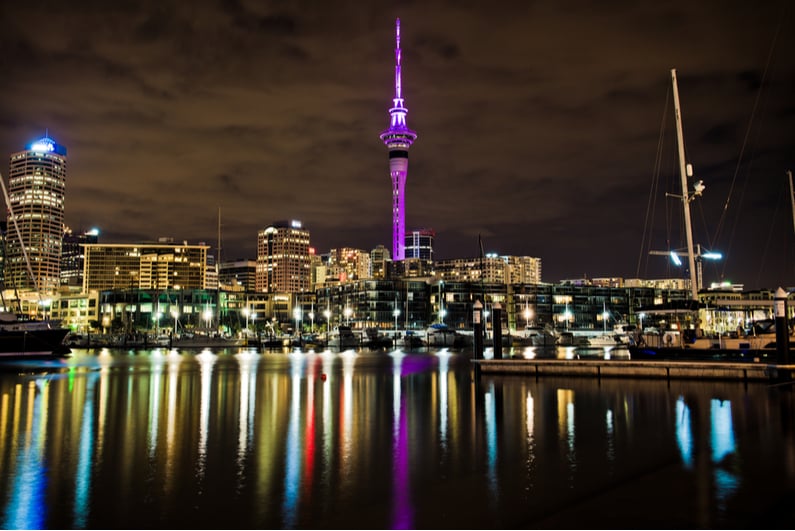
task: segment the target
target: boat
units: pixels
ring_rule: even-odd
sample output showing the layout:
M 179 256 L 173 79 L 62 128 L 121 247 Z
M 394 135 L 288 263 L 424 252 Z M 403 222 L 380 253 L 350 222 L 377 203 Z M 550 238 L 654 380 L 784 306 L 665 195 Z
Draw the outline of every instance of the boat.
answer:
M 633 336 L 632 333 L 636 327 L 625 322 L 621 321 L 614 324 L 612 332 L 604 331 L 600 334 L 587 337 L 587 347 L 596 348 L 614 347 L 615 348 L 627 348 L 632 341 Z
M 610 333 L 587 337 L 587 346 L 595 348 L 614 347 L 629 347 L 629 341 L 624 341 L 620 335 Z
M 565 331 L 559 333 L 557 339 L 556 346 L 564 346 L 583 347 L 589 345 L 589 341 L 587 337 L 580 335 L 575 335 L 573 332 Z
M 410 350 L 424 347 L 426 344 L 425 340 L 419 334 L 412 330 L 407 330 L 403 338 L 403 347 Z
M 158 346 L 170 346 L 173 348 L 229 348 L 244 346 L 247 342 L 244 338 L 229 337 L 216 334 L 212 335 L 196 334 L 186 333 L 172 339 L 168 336 L 164 336 L 165 344 L 159 342 L 155 343 Z
M 82 334 L 69 331 L 65 337 L 64 341 L 64 345 L 68 347 L 87 348 L 91 345 L 91 338 L 90 334 Z
M 460 348 L 471 346 L 473 342 L 473 337 L 468 335 L 462 334 L 447 325 L 443 323 L 435 323 L 426 328 L 426 345 L 430 347 L 437 347 Z
M 557 335 L 554 329 L 550 326 L 545 326 L 541 327 L 528 327 L 525 332 L 525 337 L 529 339 L 530 346 L 539 347 L 552 348 L 557 346 Z
M 355 333 L 350 326 L 344 325 L 340 325 L 330 334 L 328 342 L 328 347 L 334 349 L 338 349 L 342 350 L 354 348 L 358 348 L 361 344 L 361 340 L 358 334 Z
M 376 350 L 385 348 L 389 348 L 393 346 L 393 339 L 375 327 L 369 327 L 365 329 L 365 332 L 362 345 L 368 348 Z
M 63 343 L 70 330 L 60 326 L 60 322 L 51 320 L 29 320 L 19 319 L 17 315 L 11 312 L 3 311 L 0 315 L 0 359 L 60 358 L 67 355 L 72 351 Z
M 643 310 L 646 315 L 664 314 L 662 321 L 666 322 L 668 326 L 665 330 L 649 329 L 637 330 L 629 348 L 631 359 L 671 359 L 741 361 L 773 361 L 778 357 L 777 338 L 774 319 L 768 319 L 751 329 L 750 333 L 738 333 L 734 336 L 705 333 L 700 326 L 699 310 L 702 309 L 698 299 L 699 282 L 701 277 L 700 266 L 702 256 L 700 246 L 696 254 L 694 247 L 689 203 L 696 197 L 701 195 L 704 189 L 702 181 L 695 182 L 693 193 L 688 191 L 688 177 L 692 176 L 692 168 L 685 160 L 681 115 L 676 74 L 676 69 L 671 69 L 676 121 L 679 161 L 679 171 L 681 179 L 681 196 L 675 196 L 682 200 L 684 219 L 684 229 L 687 240 L 687 257 L 689 264 L 691 291 L 691 299 L 687 301 L 673 301 L 665 305 Z M 795 337 L 789 329 L 783 336 L 792 343 Z M 786 298 L 786 293 L 780 288 L 775 298 Z M 672 252 L 654 252 L 651 254 L 670 254 L 674 259 L 679 253 Z M 786 317 L 782 316 L 781 321 L 786 324 Z

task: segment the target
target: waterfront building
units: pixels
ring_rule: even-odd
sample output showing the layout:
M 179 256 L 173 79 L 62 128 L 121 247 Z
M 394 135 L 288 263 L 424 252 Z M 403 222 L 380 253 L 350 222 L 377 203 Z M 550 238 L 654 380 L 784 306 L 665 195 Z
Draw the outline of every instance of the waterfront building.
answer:
M 370 251 L 371 272 L 370 276 L 375 279 L 385 279 L 389 278 L 391 269 L 391 256 L 389 251 L 384 245 L 379 245 Z
M 327 286 L 316 291 L 315 312 L 318 317 L 318 330 L 324 331 L 326 326 L 331 330 L 340 325 L 349 325 L 358 329 L 373 327 L 381 329 L 394 329 L 397 322 L 397 329 L 424 329 L 430 321 L 429 284 L 422 280 L 393 280 L 367 279 L 334 286 Z
M 691 283 L 689 279 L 677 278 L 651 279 L 643 279 L 636 278 L 632 279 L 624 279 L 624 286 L 629 287 L 648 287 L 658 289 L 670 289 L 679 290 L 683 289 L 690 290 Z
M 405 258 L 417 258 L 429 261 L 433 261 L 433 244 L 435 236 L 435 232 L 431 229 L 426 228 L 424 229 L 414 230 L 406 234 L 405 241 Z
M 334 279 L 341 283 L 370 278 L 371 276 L 371 268 L 370 253 L 363 250 L 351 248 L 330 249 L 326 274 L 327 278 Z
M 205 283 L 204 288 L 210 290 L 218 290 L 220 286 L 220 278 L 219 265 L 216 259 L 216 256 L 208 253 L 206 261 L 205 274 Z
M 98 238 L 99 232 L 95 229 L 75 234 L 69 227 L 65 227 L 63 237 L 60 272 L 60 281 L 62 286 L 82 288 L 83 282 L 84 260 L 84 244 L 91 243 L 98 243 Z
M 416 139 L 418 134 L 408 128 L 406 116 L 409 110 L 405 107 L 402 91 L 401 57 L 400 38 L 400 20 L 396 19 L 395 77 L 393 104 L 389 110 L 390 118 L 390 126 L 379 136 L 389 150 L 389 160 L 390 176 L 392 184 L 392 259 L 399 262 L 405 258 L 405 187 L 407 177 L 409 148 Z
M 4 284 L 9 288 L 37 290 L 42 293 L 54 293 L 60 284 L 60 268 L 64 219 L 64 205 L 67 170 L 67 149 L 46 136 L 33 142 L 25 150 L 11 154 L 8 178 L 8 197 L 9 205 Z M 28 271 L 28 261 L 32 272 Z
M 430 260 L 419 258 L 406 258 L 402 261 L 392 262 L 392 275 L 394 278 L 417 279 L 428 279 L 432 278 L 434 273 L 433 264 Z
M 256 275 L 256 291 L 262 293 L 298 293 L 309 290 L 311 274 L 310 269 L 311 259 L 309 242 L 310 234 L 297 219 L 290 221 L 279 221 L 258 232 Z
M 603 278 L 595 278 L 591 280 L 592 285 L 604 287 L 624 287 L 624 279 L 620 277 L 605 277 Z
M 60 320 L 62 326 L 70 328 L 74 332 L 87 332 L 100 329 L 102 325 L 99 310 L 99 292 L 93 290 L 86 293 L 59 293 L 50 304 L 50 317 L 55 320 Z
M 221 289 L 232 291 L 256 292 L 256 260 L 239 259 L 239 260 L 221 263 L 219 267 L 219 285 Z
M 180 244 L 167 244 L 163 243 L 151 244 L 84 244 L 85 258 L 83 292 L 119 289 L 149 289 L 156 290 L 179 289 L 207 289 L 206 283 L 207 253 L 209 247 L 205 245 L 190 245 L 184 242 Z
M 481 281 L 491 283 L 518 284 L 541 282 L 541 259 L 532 257 L 501 256 L 491 253 L 483 257 L 436 260 L 433 264 L 435 278 L 447 281 Z

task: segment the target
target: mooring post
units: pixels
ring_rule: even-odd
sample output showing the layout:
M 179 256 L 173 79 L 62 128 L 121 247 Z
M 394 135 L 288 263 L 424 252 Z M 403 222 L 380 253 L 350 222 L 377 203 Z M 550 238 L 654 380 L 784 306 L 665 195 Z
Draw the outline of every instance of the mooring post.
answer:
M 501 315 L 502 311 L 500 303 L 495 303 L 493 307 L 493 345 L 494 359 L 502 359 L 502 336 Z
M 777 358 L 779 363 L 785 364 L 789 364 L 789 328 L 787 320 L 787 293 L 779 286 L 774 296 L 775 316 L 776 338 L 776 344 Z
M 475 359 L 483 359 L 483 325 L 482 321 L 483 305 L 480 300 L 476 300 L 473 306 L 473 321 L 474 343 L 474 355 Z

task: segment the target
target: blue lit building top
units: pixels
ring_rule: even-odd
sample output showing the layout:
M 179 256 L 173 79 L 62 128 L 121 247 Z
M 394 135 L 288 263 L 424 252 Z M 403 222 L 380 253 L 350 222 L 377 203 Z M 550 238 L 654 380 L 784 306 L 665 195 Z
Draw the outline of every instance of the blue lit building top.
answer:
M 26 148 L 27 150 L 36 152 L 47 153 L 54 153 L 65 157 L 67 153 L 66 147 L 58 144 L 52 139 L 47 136 L 43 137 L 30 143 Z

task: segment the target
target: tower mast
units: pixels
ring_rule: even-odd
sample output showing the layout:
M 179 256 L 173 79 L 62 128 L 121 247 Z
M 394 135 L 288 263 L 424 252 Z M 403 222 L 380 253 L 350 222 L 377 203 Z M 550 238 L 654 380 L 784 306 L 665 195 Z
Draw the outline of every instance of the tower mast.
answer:
M 393 106 L 389 109 L 390 123 L 388 129 L 381 133 L 380 137 L 389 150 L 389 163 L 392 186 L 392 259 L 397 261 L 405 259 L 405 185 L 407 176 L 409 148 L 417 137 L 416 133 L 408 128 L 406 118 L 408 111 L 405 107 L 402 92 L 400 30 L 400 18 L 396 22 L 395 75 L 395 91 L 393 99 Z

